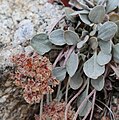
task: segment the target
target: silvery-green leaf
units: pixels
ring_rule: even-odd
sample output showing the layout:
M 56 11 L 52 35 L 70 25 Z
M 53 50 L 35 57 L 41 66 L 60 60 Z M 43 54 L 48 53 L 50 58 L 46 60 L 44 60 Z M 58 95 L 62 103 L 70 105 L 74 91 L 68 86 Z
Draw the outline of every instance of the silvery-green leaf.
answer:
M 93 50 L 97 49 L 98 45 L 98 42 L 96 37 L 91 37 L 89 41 L 90 43 L 90 45 Z
M 115 62 L 119 63 L 119 43 L 113 46 L 113 58 Z
M 92 85 L 96 90 L 101 91 L 104 87 L 104 81 L 105 83 L 103 76 L 101 76 L 96 79 L 92 79 L 91 82 Z
M 76 11 L 70 15 L 74 16 L 80 14 L 88 14 L 90 12 L 87 10 L 82 10 L 80 11 Z
M 110 54 L 105 54 L 104 52 L 100 51 L 97 56 L 97 63 L 100 65 L 104 65 L 109 63 L 112 57 L 112 56 L 111 52 Z
M 99 40 L 99 44 L 101 51 L 105 53 L 106 54 L 110 54 L 112 50 L 112 42 L 110 41 L 105 41 Z
M 74 77 L 71 77 L 70 83 L 69 83 L 71 88 L 75 90 L 79 88 L 80 88 L 83 83 L 83 78 L 81 76 L 80 71 L 78 71 L 72 76 Z
M 97 62 L 97 56 L 96 51 L 93 56 L 84 63 L 83 72 L 84 70 L 84 72 L 87 76 L 88 77 L 94 79 L 96 79 L 103 74 L 105 70 L 105 66 L 100 66 Z
M 80 40 L 78 34 L 75 32 L 70 30 L 66 30 L 64 33 L 64 38 L 67 44 L 70 45 L 76 45 Z
M 92 104 L 88 99 L 84 104 L 82 108 L 79 113 L 79 116 L 85 116 L 85 115 L 90 107 L 91 107 Z M 87 87 L 84 92 L 78 97 L 77 102 L 77 107 L 81 106 L 80 105 L 84 100 L 88 94 L 87 89 Z
M 89 37 L 87 34 L 84 39 L 85 40 L 80 41 L 77 45 L 77 48 L 81 49 L 79 48 L 83 47 L 84 44 L 88 41 Z
M 88 25 L 91 25 L 91 23 L 88 17 L 88 15 L 82 14 L 79 15 L 79 16 L 82 21 L 83 22 Z
M 65 44 L 64 35 L 64 31 L 60 29 L 56 29 L 58 30 L 54 30 L 54 31 L 50 33 L 49 38 L 50 42 L 56 45 L 57 45 L 61 46 Z
M 108 21 L 109 22 L 105 22 L 100 28 L 98 32 L 98 38 L 99 38 L 104 41 L 108 41 L 113 38 L 118 29 L 116 24 L 114 22 Z
M 62 81 L 63 81 L 66 76 L 66 68 L 60 67 L 55 67 L 52 72 L 53 76 L 55 76 L 57 80 Z
M 42 33 L 39 34 L 34 36 L 31 41 L 31 46 L 41 55 L 42 55 L 50 51 L 51 49 L 51 42 L 50 44 L 49 39 L 47 35 L 48 34 Z
M 65 10 L 65 12 L 67 19 L 73 22 L 76 22 L 76 17 L 71 15 L 73 12 L 74 14 L 74 10 L 68 7 L 66 7 Z
M 66 69 L 70 77 L 72 77 L 75 73 L 78 67 L 79 61 L 78 55 L 74 52 L 73 51 L 69 58 L 66 64 Z
M 95 23 L 99 23 L 103 22 L 105 15 L 105 10 L 104 6 L 99 5 L 97 6 L 96 6 L 90 11 L 89 16 L 90 21 L 94 22 Z
M 112 11 L 118 7 L 119 5 L 119 0 L 107 0 L 106 10 L 107 12 L 108 13 Z
M 103 24 L 102 23 L 98 23 L 100 24 L 97 24 L 97 30 L 99 31 Z

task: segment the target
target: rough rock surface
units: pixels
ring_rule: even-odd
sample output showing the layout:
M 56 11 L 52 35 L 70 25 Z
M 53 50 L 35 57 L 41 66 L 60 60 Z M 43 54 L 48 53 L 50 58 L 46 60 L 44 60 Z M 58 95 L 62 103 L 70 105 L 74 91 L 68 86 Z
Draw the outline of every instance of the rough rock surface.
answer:
M 0 86 L 0 120 L 34 120 L 34 115 L 37 109 L 38 109 L 38 104 L 37 106 L 33 106 L 32 104 L 32 106 L 26 103 L 22 97 L 22 91 L 14 85 L 13 80 L 12 82 L 9 78 L 9 74 L 8 76 L 9 72 L 7 71 L 1 71 L 0 69 L 0 81 L 1 79 Z
M 29 40 L 36 34 L 40 33 L 41 32 L 48 32 L 51 28 L 54 23 L 61 17 L 63 13 L 62 8 L 63 7 L 56 4 L 53 5 L 47 2 L 47 0 L 0 0 L 0 43 L 0 66 L 5 66 L 10 65 L 9 56 L 16 53 L 24 51 L 27 49 L 27 52 L 32 49 L 28 49 L 24 47 L 28 47 Z

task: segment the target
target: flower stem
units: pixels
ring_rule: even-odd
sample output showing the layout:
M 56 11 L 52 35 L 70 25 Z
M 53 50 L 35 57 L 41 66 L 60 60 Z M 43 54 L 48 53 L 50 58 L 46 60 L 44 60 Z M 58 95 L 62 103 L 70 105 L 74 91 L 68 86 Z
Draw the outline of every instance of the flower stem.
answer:
M 47 105 L 49 105 L 49 101 L 50 97 L 48 92 L 47 95 L 47 100 L 46 98 L 47 102 Z
M 78 116 L 79 112 L 83 106 L 86 101 L 93 95 L 96 90 L 94 89 L 84 100 L 78 108 L 78 109 L 75 114 L 73 120 L 76 120 Z
M 106 107 L 112 115 L 113 119 L 114 120 L 116 120 L 114 115 L 111 109 L 105 104 L 101 101 L 97 99 L 95 100 L 97 101 Z
M 52 92 L 49 96 L 50 98 L 50 103 L 52 100 Z
M 71 79 L 70 75 L 67 82 L 66 91 L 65 100 L 66 104 L 68 100 L 68 93 L 69 83 Z
M 73 51 L 75 47 L 76 46 L 72 46 L 69 50 L 69 51 L 64 61 L 63 66 L 64 68 L 65 66 L 67 61 Z
M 56 98 L 58 101 L 59 103 L 59 96 L 61 87 L 61 83 L 59 83 L 57 93 Z
M 94 109 L 96 96 L 96 91 L 95 91 L 93 96 L 92 105 L 92 112 L 91 110 L 90 120 L 92 120 Z
M 42 116 L 43 104 L 43 96 L 42 96 L 40 104 L 40 120 L 42 120 Z
M 50 34 L 54 28 L 59 22 L 60 21 L 66 16 L 64 15 L 62 16 L 56 21 L 52 27 L 48 32 L 48 34 Z
M 87 84 L 87 83 L 86 81 L 82 87 L 74 97 L 70 100 L 66 106 L 65 113 L 65 120 L 67 120 L 67 116 L 68 108 L 69 108 L 71 103 L 80 95 L 86 86 Z
M 62 53 L 63 54 L 65 47 L 64 50 L 63 48 L 57 57 L 53 65 L 53 69 L 55 67 L 58 62 L 62 57 Z

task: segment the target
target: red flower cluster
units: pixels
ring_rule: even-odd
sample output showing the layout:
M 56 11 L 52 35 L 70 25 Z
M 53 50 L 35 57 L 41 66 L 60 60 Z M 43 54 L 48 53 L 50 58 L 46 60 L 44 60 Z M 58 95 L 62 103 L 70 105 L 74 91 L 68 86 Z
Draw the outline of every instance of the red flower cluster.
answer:
M 45 57 L 40 56 L 36 53 L 35 53 L 31 56 L 25 55 L 24 53 L 22 54 L 18 54 L 14 56 L 12 56 L 12 61 L 16 66 L 14 74 L 12 74 L 12 79 L 15 79 L 15 83 L 18 87 L 19 86 L 24 89 L 24 94 L 23 94 L 25 101 L 31 104 L 35 103 L 39 103 L 43 95 L 48 93 L 52 93 L 53 91 L 52 87 L 56 86 L 59 82 L 52 76 L 52 66 L 49 60 Z
M 66 107 L 66 103 L 64 102 L 58 102 L 54 100 L 55 101 L 53 101 L 48 105 L 46 105 L 43 107 L 42 120 L 48 120 L 46 119 L 57 120 L 64 120 L 64 115 Z M 74 120 L 73 119 L 75 113 L 73 110 L 72 111 L 70 106 L 68 112 L 67 116 L 68 118 L 66 119 L 70 120 Z M 40 120 L 40 117 L 37 115 L 35 115 L 35 119 L 38 120 Z

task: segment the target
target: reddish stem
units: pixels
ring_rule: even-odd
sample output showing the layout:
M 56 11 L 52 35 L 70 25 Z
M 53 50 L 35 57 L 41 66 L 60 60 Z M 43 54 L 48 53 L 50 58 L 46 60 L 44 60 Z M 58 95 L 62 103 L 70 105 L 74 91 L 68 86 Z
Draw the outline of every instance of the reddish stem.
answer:
M 56 21 L 48 32 L 49 35 L 53 30 L 55 27 L 59 22 L 60 21 L 66 16 L 64 15 L 62 16 Z
M 92 105 L 92 109 L 90 117 L 90 120 L 92 120 L 94 109 L 96 96 L 96 89 L 93 96 Z
M 96 90 L 94 89 L 84 100 L 78 108 L 78 109 L 74 116 L 73 120 L 76 120 L 78 116 L 79 112 L 83 106 L 86 101 L 94 94 Z
M 62 55 L 64 51 L 65 48 L 61 50 L 61 51 L 57 57 L 53 65 L 53 69 L 55 67 L 58 62 L 63 56 Z
M 72 46 L 69 50 L 68 54 L 67 54 L 63 64 L 63 67 L 65 67 L 66 63 L 69 58 L 75 47 L 76 46 Z
M 65 115 L 65 120 L 67 120 L 67 118 L 68 108 L 69 108 L 71 103 L 80 95 L 86 86 L 87 84 L 87 82 L 85 82 L 85 83 L 75 96 L 70 100 L 66 106 Z

